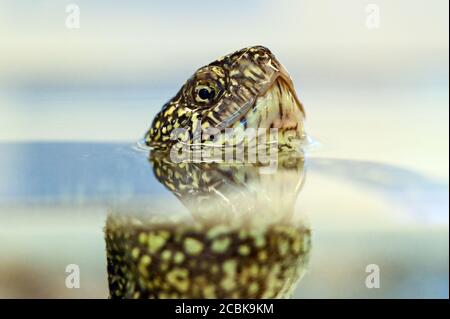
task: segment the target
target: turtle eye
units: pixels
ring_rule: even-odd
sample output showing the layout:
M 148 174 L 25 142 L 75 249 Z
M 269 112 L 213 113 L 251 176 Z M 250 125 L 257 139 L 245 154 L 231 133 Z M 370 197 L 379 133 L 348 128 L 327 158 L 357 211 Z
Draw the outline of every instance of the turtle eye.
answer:
M 198 95 L 201 100 L 206 100 L 214 98 L 215 93 L 214 89 L 207 87 L 209 88 L 202 88 L 198 91 Z
M 209 84 L 210 83 L 206 83 L 204 84 L 199 84 L 195 87 L 194 92 L 194 96 L 195 100 L 201 104 L 208 104 L 212 102 L 216 97 L 218 92 L 218 90 L 215 85 Z

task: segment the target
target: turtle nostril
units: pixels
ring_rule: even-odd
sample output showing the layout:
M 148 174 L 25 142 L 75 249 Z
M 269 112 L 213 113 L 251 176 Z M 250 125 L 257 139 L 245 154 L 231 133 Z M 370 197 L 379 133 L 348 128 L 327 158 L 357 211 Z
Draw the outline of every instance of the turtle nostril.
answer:
M 250 48 L 251 51 L 257 53 L 261 54 L 262 55 L 270 55 L 272 54 L 270 50 L 266 47 L 259 45 L 258 45 Z

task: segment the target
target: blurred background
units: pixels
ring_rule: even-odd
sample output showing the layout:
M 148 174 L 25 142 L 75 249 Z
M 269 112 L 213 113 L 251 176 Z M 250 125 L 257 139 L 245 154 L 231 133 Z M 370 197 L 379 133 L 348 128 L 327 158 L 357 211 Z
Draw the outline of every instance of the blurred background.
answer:
M 123 2 L 38 0 L 0 1 L 0 143 L 49 142 L 133 143 L 143 136 L 155 114 L 197 68 L 239 48 L 259 44 L 269 47 L 291 74 L 306 111 L 308 132 L 321 145 L 312 153 L 313 157 L 367 161 L 394 166 L 414 173 L 443 186 L 437 190 L 424 184 L 425 192 L 420 193 L 421 204 L 433 204 L 438 195 L 438 206 L 429 205 L 431 214 L 440 213 L 439 223 L 422 224 L 423 220 L 409 225 L 400 240 L 396 231 L 403 225 L 392 215 L 393 205 L 380 203 L 354 185 L 346 193 L 341 184 L 332 184 L 327 189 L 320 178 L 308 185 L 303 196 L 305 209 L 321 211 L 312 218 L 322 247 L 312 261 L 318 275 L 305 278 L 305 288 L 296 294 L 302 297 L 380 297 L 431 296 L 448 297 L 448 217 L 441 216 L 448 207 L 449 145 L 449 76 L 449 3 L 445 0 L 413 0 L 277 1 L 257 0 L 222 2 L 188 1 L 154 1 L 134 0 Z M 73 225 L 66 225 L 66 218 L 54 219 L 54 207 L 23 207 L 0 206 L 0 214 L 6 220 L 1 229 L 3 255 L 0 272 L 0 296 L 73 296 L 103 297 L 106 293 L 104 265 L 93 258 L 103 251 L 102 214 L 85 215 Z M 59 270 L 61 265 L 48 261 L 58 255 L 62 265 L 68 263 L 67 248 L 88 264 L 90 271 L 83 290 L 70 291 L 59 285 L 65 274 L 40 276 L 34 290 L 18 286 L 25 280 L 19 267 L 30 267 L 26 262 L 31 254 L 40 254 L 40 260 Z M 398 282 L 390 290 L 370 292 L 356 281 L 352 267 L 368 260 L 365 243 L 372 243 L 387 265 L 393 256 L 399 257 L 396 270 L 390 273 Z M 7 183 L 15 178 L 11 171 L 19 158 L 2 153 L 0 175 Z M 44 217 L 31 224 L 19 217 L 38 209 Z M 340 240 L 348 251 L 345 265 L 333 244 Z M 332 195 L 329 202 L 317 205 L 318 195 L 325 189 Z M 74 6 L 79 9 L 79 29 L 70 24 Z M 341 272 L 331 272 L 327 266 L 331 256 Z M 369 230 L 374 228 L 386 241 L 377 243 Z M 39 287 L 51 284 L 59 288 L 47 294 Z M 410 244 L 422 242 L 424 255 L 419 254 Z M 357 245 L 349 228 L 361 235 Z M 416 204 L 408 197 L 402 202 L 412 206 Z M 80 208 L 64 207 L 66 213 Z M 336 218 L 338 210 L 347 217 Z M 57 248 L 48 251 L 50 241 Z M 408 271 L 411 263 L 419 267 Z M 47 228 L 57 233 L 49 236 Z M 333 197 L 337 189 L 340 198 Z
M 68 1 L 2 1 L 0 5 L 0 89 L 1 98 L 0 141 L 49 140 L 133 141 L 144 134 L 155 113 L 197 68 L 223 55 L 246 46 L 260 44 L 269 47 L 290 72 L 306 108 L 310 133 L 329 148 L 337 148 L 340 157 L 354 151 L 362 158 L 385 160 L 443 176 L 448 174 L 448 1 L 436 0 L 431 3 L 424 0 L 372 1 L 348 0 L 341 2 L 331 0 L 313 1 L 248 1 L 225 4 L 173 1 L 160 2 L 138 1 L 111 4 L 107 1 L 76 1 L 80 12 L 79 28 L 66 28 Z M 379 28 L 369 27 L 372 12 L 370 3 L 379 7 Z

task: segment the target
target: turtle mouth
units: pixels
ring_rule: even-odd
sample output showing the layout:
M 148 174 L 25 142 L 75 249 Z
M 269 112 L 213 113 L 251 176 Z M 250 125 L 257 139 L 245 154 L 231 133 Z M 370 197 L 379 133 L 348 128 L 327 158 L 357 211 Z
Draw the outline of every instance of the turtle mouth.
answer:
M 279 143 L 286 143 L 293 140 L 300 140 L 306 137 L 304 126 L 305 113 L 303 107 L 298 98 L 291 79 L 286 71 L 280 71 L 265 91 L 260 94 L 254 99 L 253 104 L 240 118 L 230 126 L 234 129 L 242 130 L 253 129 L 259 129 L 276 130 L 278 133 Z

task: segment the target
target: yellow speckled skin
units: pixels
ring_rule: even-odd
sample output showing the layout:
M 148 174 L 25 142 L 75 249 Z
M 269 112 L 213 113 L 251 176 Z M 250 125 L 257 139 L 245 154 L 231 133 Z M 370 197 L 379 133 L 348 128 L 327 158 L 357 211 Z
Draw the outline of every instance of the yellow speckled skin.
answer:
M 278 223 L 259 228 L 255 227 L 249 228 L 242 227 L 236 228 L 220 225 L 208 227 L 203 224 L 166 223 L 154 222 L 150 219 L 139 219 L 138 225 L 135 218 L 120 216 L 110 216 L 107 221 L 106 236 L 108 259 L 108 277 L 111 298 L 284 298 L 289 297 L 306 268 L 310 247 L 310 230 L 303 226 L 290 223 Z
M 153 217 L 142 214 L 112 214 L 107 217 L 106 236 L 110 298 L 288 298 L 305 270 L 309 256 L 310 246 L 310 229 L 293 216 L 295 200 L 302 184 L 304 173 L 303 158 L 288 156 L 281 159 L 277 172 L 268 176 L 261 176 L 257 167 L 250 165 L 225 166 L 202 163 L 192 164 L 175 164 L 160 158 L 152 158 L 153 171 L 166 172 L 156 177 L 182 201 L 192 214 L 193 219 L 158 216 Z M 177 170 L 184 170 L 184 179 L 173 181 Z
M 281 144 L 286 144 L 291 139 L 301 139 L 305 137 L 304 124 L 304 111 L 295 91 L 293 83 L 289 75 L 285 69 L 268 48 L 260 46 L 245 48 L 225 56 L 197 70 L 172 99 L 164 105 L 162 109 L 155 117 L 145 137 L 146 144 L 156 149 L 167 149 L 173 144 L 175 139 L 181 139 L 186 142 L 192 142 L 199 131 L 210 128 L 214 128 L 222 132 L 225 128 L 231 128 L 242 131 L 248 128 L 275 128 L 279 130 Z M 202 98 L 201 92 L 204 88 L 213 95 Z M 177 129 L 182 129 L 186 130 L 182 136 L 178 136 Z

